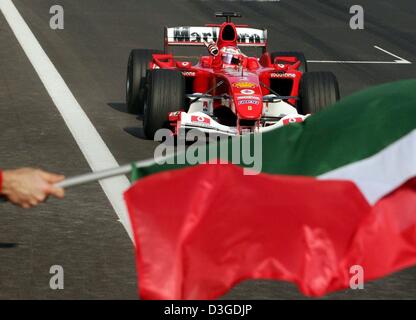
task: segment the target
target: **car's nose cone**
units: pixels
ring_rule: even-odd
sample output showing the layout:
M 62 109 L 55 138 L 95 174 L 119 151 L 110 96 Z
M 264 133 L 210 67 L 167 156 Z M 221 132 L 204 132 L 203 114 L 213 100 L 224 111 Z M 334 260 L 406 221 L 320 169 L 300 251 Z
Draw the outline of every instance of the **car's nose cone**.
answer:
M 259 84 L 252 81 L 240 81 L 232 83 L 234 99 L 235 110 L 238 118 L 243 119 L 253 120 L 258 119 L 262 116 L 262 109 L 263 105 L 262 100 L 262 92 Z

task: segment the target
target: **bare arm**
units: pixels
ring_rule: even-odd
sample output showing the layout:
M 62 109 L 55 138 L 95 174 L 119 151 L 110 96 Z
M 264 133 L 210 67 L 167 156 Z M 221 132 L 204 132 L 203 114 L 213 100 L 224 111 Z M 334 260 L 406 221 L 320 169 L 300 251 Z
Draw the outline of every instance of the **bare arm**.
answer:
M 2 182 L 0 186 L 0 194 L 6 197 L 11 202 L 24 208 L 28 208 L 33 207 L 44 201 L 51 195 L 58 198 L 64 198 L 64 190 L 61 188 L 56 188 L 54 184 L 63 180 L 64 176 L 46 172 L 38 169 L 26 168 L 2 171 Z

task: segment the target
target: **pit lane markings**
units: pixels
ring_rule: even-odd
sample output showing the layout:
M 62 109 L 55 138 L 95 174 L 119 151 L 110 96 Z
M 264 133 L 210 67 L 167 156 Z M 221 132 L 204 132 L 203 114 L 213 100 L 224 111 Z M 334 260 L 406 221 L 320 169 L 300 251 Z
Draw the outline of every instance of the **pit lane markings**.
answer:
M 411 64 L 413 63 L 392 53 L 374 44 L 374 48 L 383 52 L 398 59 L 399 60 L 389 61 L 362 61 L 346 60 L 342 61 L 330 60 L 308 60 L 308 63 L 328 63 L 349 64 Z
M 119 165 L 103 140 L 83 110 L 59 73 L 20 14 L 11 0 L 0 0 L 0 9 L 18 41 L 34 68 L 74 138 L 87 161 L 93 171 L 97 171 L 112 168 L 120 166 Z M 99 181 L 101 186 L 118 216 L 119 220 L 123 225 L 131 239 L 133 240 L 130 222 L 128 218 L 127 210 L 123 198 L 123 193 L 130 185 L 128 179 L 124 176 Z

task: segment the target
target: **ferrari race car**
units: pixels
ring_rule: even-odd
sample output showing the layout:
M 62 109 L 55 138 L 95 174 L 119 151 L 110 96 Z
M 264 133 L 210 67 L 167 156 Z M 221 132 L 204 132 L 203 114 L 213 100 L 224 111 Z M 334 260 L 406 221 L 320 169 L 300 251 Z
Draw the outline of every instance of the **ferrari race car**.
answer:
M 267 30 L 250 28 L 246 25 L 238 25 L 231 22 L 231 17 L 241 17 L 240 13 L 223 12 L 215 15 L 219 17 L 226 17 L 226 22 L 219 24 L 209 24 L 204 27 L 181 27 L 165 28 L 165 46 L 164 51 L 141 49 L 132 50 L 128 60 L 126 104 L 130 113 L 142 115 L 144 133 L 151 140 L 160 128 L 171 128 L 173 134 L 177 135 L 186 129 L 198 129 L 204 132 L 232 135 L 269 130 L 293 122 L 301 122 L 308 116 L 336 102 L 340 98 L 337 79 L 332 72 L 308 72 L 305 56 L 300 52 L 267 52 Z M 200 57 L 197 63 L 177 58 L 169 51 L 171 46 L 206 46 L 208 54 Z M 240 48 L 251 47 L 263 49 L 260 58 L 245 55 Z

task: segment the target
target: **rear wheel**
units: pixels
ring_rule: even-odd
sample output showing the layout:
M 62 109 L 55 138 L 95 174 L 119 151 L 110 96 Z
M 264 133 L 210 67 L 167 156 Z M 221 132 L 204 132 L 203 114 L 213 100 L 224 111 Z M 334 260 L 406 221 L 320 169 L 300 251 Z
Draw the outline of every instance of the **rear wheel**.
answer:
M 300 71 L 303 73 L 307 72 L 308 68 L 307 67 L 307 61 L 304 54 L 302 52 L 292 51 L 278 51 L 276 52 L 272 52 L 271 55 L 271 59 L 273 64 L 274 62 L 276 57 L 296 57 L 301 63 L 298 69 Z M 279 63 L 279 61 L 278 61 L 275 63 Z
M 320 111 L 326 107 L 331 105 L 338 101 L 340 97 L 338 81 L 335 75 L 331 72 L 310 72 L 304 74 L 301 79 L 299 97 L 300 95 L 300 113 L 304 114 L 315 113 Z
M 143 114 L 143 110 L 146 97 L 146 75 L 149 68 L 150 63 L 152 59 L 152 54 L 159 53 L 162 52 L 157 50 L 143 49 L 135 49 L 131 51 L 129 58 L 127 70 L 126 91 L 126 99 L 127 109 L 129 113 L 136 114 Z
M 157 130 L 167 127 L 168 123 L 168 114 L 171 112 L 177 111 L 184 107 L 185 99 L 185 80 L 181 72 L 176 70 L 159 69 L 149 71 L 148 84 L 148 92 L 147 101 L 144 112 L 143 125 L 145 135 L 150 139 L 153 139 Z

